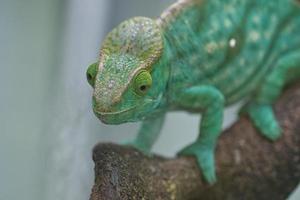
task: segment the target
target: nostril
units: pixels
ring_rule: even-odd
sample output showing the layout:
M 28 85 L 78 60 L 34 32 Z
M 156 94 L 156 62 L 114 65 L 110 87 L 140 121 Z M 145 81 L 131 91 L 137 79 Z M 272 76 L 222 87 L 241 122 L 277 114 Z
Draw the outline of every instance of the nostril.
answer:
M 100 113 L 113 112 L 117 110 L 117 106 L 119 105 L 115 105 L 118 103 L 113 102 L 112 98 L 109 97 L 107 98 L 104 96 L 99 97 L 94 95 L 93 94 L 92 101 L 92 107 L 94 112 L 99 114 Z
M 103 112 L 107 111 L 107 110 L 109 107 L 109 105 L 105 104 L 105 103 L 102 98 L 99 102 L 99 98 L 98 100 L 94 95 L 92 98 L 92 107 L 94 111 L 99 112 Z

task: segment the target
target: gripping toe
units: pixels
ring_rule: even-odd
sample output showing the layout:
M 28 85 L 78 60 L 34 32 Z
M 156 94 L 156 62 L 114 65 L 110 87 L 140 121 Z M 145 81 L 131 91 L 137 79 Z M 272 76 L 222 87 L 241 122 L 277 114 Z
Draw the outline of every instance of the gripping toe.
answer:
M 247 112 L 256 127 L 264 137 L 265 137 L 272 141 L 276 141 L 281 135 L 281 129 L 276 119 L 271 105 L 265 104 L 257 104 L 253 103 L 244 108 L 243 107 L 243 112 Z
M 217 181 L 216 176 L 215 170 L 214 153 L 214 148 L 212 148 L 208 147 L 196 142 L 186 147 L 179 152 L 178 155 L 183 156 L 193 156 L 196 158 L 198 166 L 199 166 L 205 179 L 209 184 L 213 184 Z

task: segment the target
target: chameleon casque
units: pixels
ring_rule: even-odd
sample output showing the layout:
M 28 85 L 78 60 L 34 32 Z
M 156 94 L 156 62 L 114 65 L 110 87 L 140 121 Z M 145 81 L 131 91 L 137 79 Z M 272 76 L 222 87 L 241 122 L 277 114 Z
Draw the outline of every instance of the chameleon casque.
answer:
M 163 124 L 166 112 L 174 110 L 185 110 L 202 114 L 199 135 L 196 141 L 180 151 L 179 155 L 191 155 L 196 157 L 199 166 L 207 182 L 212 183 L 216 182 L 214 152 L 222 124 L 224 107 L 243 99 L 247 102 L 241 109 L 242 113 L 247 113 L 262 135 L 273 142 L 280 137 L 281 130 L 272 110 L 272 105 L 279 95 L 285 85 L 300 76 L 300 1 L 292 0 L 180 0 L 172 5 L 157 18 L 135 17 L 124 21 L 109 33 L 102 44 L 99 61 L 88 68 L 87 73 L 88 81 L 94 89 L 93 96 L 93 111 L 100 120 L 107 124 L 118 124 L 128 122 L 143 121 L 141 128 L 135 140 L 129 144 L 146 153 L 149 152 L 158 135 Z

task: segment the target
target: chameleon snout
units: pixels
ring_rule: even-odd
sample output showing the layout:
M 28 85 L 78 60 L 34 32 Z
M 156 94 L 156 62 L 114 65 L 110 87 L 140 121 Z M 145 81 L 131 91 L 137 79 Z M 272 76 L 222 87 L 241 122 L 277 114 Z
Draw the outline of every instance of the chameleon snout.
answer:
M 129 114 L 130 116 L 130 111 L 134 110 L 136 107 L 137 106 L 133 106 L 128 108 L 120 109 L 119 106 L 119 101 L 111 101 L 111 103 L 109 104 L 105 104 L 101 101 L 99 102 L 94 96 L 93 98 L 93 111 L 98 118 L 99 119 L 104 123 L 107 124 L 120 124 L 128 121 Z
M 99 98 L 98 96 L 98 98 L 94 96 L 93 97 L 92 101 L 93 105 L 93 109 L 95 112 L 103 114 L 108 113 L 112 113 L 117 111 L 117 105 L 120 101 L 120 97 L 115 97 L 103 96 Z

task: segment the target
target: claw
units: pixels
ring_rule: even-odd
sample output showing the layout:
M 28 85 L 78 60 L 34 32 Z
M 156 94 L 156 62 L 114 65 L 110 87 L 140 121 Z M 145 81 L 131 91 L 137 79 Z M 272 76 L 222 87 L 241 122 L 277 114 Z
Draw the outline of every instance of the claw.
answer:
M 279 125 L 273 112 L 272 106 L 271 105 L 257 104 L 253 103 L 251 104 L 246 106 L 242 109 L 244 113 L 245 112 L 248 113 L 251 119 L 256 127 L 264 137 L 265 137 L 272 141 L 275 141 L 280 138 L 281 134 L 281 129 Z
M 213 184 L 217 181 L 215 170 L 214 155 L 214 149 L 200 143 L 196 142 L 186 147 L 177 154 L 180 155 L 184 155 L 195 156 L 197 161 L 197 163 L 200 168 L 205 179 L 208 183 L 212 185 Z

